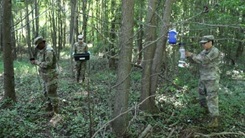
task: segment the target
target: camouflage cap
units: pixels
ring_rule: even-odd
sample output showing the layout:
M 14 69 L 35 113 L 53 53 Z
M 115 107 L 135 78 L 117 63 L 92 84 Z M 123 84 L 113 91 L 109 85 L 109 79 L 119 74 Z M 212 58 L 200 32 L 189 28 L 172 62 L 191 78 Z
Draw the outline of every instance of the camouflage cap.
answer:
M 214 36 L 212 35 L 205 35 L 207 36 L 203 36 L 201 41 L 199 42 L 201 43 L 205 43 L 211 41 L 215 40 L 214 39 Z
M 83 39 L 84 36 L 82 35 L 78 35 L 78 39 Z
M 35 48 L 37 48 L 38 44 L 42 42 L 44 42 L 46 41 L 42 38 L 44 37 L 39 36 L 34 39 Z

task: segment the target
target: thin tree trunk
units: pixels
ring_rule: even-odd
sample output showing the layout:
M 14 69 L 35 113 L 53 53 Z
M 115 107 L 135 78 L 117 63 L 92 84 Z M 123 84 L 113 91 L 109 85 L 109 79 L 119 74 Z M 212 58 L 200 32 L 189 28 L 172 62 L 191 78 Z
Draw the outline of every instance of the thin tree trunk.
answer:
M 56 53 L 57 51 L 57 59 L 60 59 L 60 52 L 63 47 L 63 40 L 64 40 L 66 39 L 62 39 L 64 31 L 63 33 L 63 27 L 65 24 L 64 22 L 63 24 L 64 16 L 63 18 L 64 12 L 61 5 L 61 0 L 58 0 L 57 2 L 58 8 L 59 6 L 57 14 L 58 17 L 57 22 L 57 26 L 59 31 L 58 32 L 58 45 Z
M 36 38 L 39 34 L 39 18 L 35 18 L 35 36 Z M 39 9 L 37 0 L 34 1 L 35 5 L 35 17 L 38 17 L 39 15 Z
M 2 31 L 3 26 L 3 21 L 2 23 L 3 19 L 3 16 L 2 18 L 3 14 L 2 15 L 3 12 L 2 3 L 0 3 L 0 20 L 1 18 L 0 23 L 0 50 L 2 53 L 3 49 L 3 43 L 2 39 L 3 41 L 2 37 L 3 35 L 2 36 L 3 30 Z
M 73 44 L 74 43 L 74 39 L 75 37 L 74 38 L 75 32 L 74 33 L 75 28 L 74 30 L 76 22 L 77 12 L 76 14 L 77 10 L 76 11 L 77 7 L 77 0 L 71 0 L 70 4 L 71 6 L 71 15 L 70 30 L 70 39 L 69 40 L 70 44 Z
M 12 49 L 13 60 L 17 59 L 17 51 L 16 42 L 15 35 L 15 31 L 11 31 L 11 43 L 12 47 L 13 51 Z M 12 17 L 11 20 L 11 26 L 13 27 L 12 30 L 14 30 L 14 21 Z
M 26 38 L 26 42 L 28 46 L 29 56 L 30 58 L 34 57 L 33 53 L 32 52 L 31 44 L 30 35 L 30 31 L 29 16 L 29 12 L 28 14 L 29 10 L 28 7 L 28 3 L 29 2 L 25 1 L 25 4 L 26 8 L 25 6 L 26 16 L 26 28 L 27 32 L 26 36 L 27 34 Z
M 55 51 L 55 52 L 59 51 L 57 49 L 57 31 L 56 30 L 57 26 L 56 19 L 57 17 L 55 13 L 56 10 L 52 9 L 50 13 L 50 19 L 48 19 L 52 22 L 50 23 L 51 25 L 52 30 L 51 28 L 51 30 L 52 44 Z
M 165 60 L 166 55 L 165 51 L 166 49 L 166 45 L 167 35 L 169 28 L 170 19 L 171 13 L 172 5 L 174 1 L 175 0 L 166 0 L 165 3 L 163 13 L 163 20 L 160 31 L 161 32 L 160 35 L 161 35 L 159 40 L 157 43 L 157 47 L 155 51 L 154 59 L 152 64 L 151 81 L 151 90 L 150 94 L 153 95 L 156 93 L 157 86 L 158 82 L 158 77 L 161 72 L 161 68 L 163 64 L 163 57 Z M 153 101 L 155 100 L 155 97 L 153 97 L 149 99 Z
M 115 16 L 117 8 L 116 3 L 116 1 L 112 0 L 111 3 L 111 15 L 115 15 L 114 16 L 110 24 L 110 39 L 112 43 L 109 44 L 108 52 L 109 52 L 108 60 L 109 62 L 109 68 L 112 69 L 116 69 L 116 59 L 111 57 L 114 57 L 116 54 L 115 50 L 116 34 L 116 23 L 118 18 L 119 17 Z
M 9 97 L 12 101 L 16 102 L 15 86 L 14 81 L 14 77 L 13 58 L 12 54 L 11 37 L 11 29 L 12 31 L 11 24 L 11 17 L 12 19 L 11 9 L 12 7 L 11 0 L 4 0 L 3 3 L 3 34 L 4 32 L 3 39 L 3 49 L 4 71 L 4 99 L 8 99 Z
M 86 35 L 87 37 L 87 25 L 88 17 L 87 12 L 88 14 L 87 9 L 87 0 L 83 0 L 82 9 L 83 13 L 82 18 L 83 16 L 83 22 L 82 29 L 84 37 L 84 38 L 85 43 L 87 39 Z
M 75 33 L 75 29 L 76 23 L 77 18 L 76 20 L 77 15 L 76 10 L 77 12 L 76 8 L 77 10 L 77 0 L 71 0 L 70 5 L 71 3 L 71 15 L 70 30 L 70 39 L 69 41 L 71 46 L 70 51 L 70 63 L 71 67 L 70 69 L 73 77 L 74 75 L 74 70 L 73 72 L 74 66 L 72 54 L 74 40 L 75 36 L 74 37 Z
M 244 52 L 244 41 L 239 41 L 238 43 L 238 47 L 236 51 L 236 59 L 237 63 L 238 61 L 240 57 L 240 55 L 241 57 Z M 240 28 L 238 32 L 242 32 L 240 33 L 236 33 L 236 37 L 237 36 L 236 38 L 240 38 L 242 39 L 240 35 L 238 34 L 243 34 L 242 36 L 243 36 L 245 35 L 242 33 L 244 33 L 244 29 L 242 29 Z M 242 24 L 245 16 L 245 13 L 244 15 L 242 10 L 240 13 L 240 16 L 241 20 L 239 24 Z
M 155 43 L 156 37 L 156 12 L 157 0 L 148 0 L 148 9 L 146 26 L 145 35 L 146 39 L 146 43 L 144 47 L 144 59 L 142 65 L 143 63 L 143 70 L 141 86 L 142 86 L 141 91 L 141 101 L 145 100 L 145 101 L 141 106 L 140 108 L 143 110 L 151 112 L 155 112 L 156 110 L 155 104 L 154 102 L 154 98 L 149 98 L 149 96 L 153 95 L 150 93 L 151 87 L 151 68 L 154 55 L 154 52 L 156 48 L 156 41 Z
M 128 99 L 130 87 L 130 72 L 132 67 L 131 66 L 132 53 L 133 43 L 133 27 L 134 7 L 134 0 L 123 0 L 122 3 L 122 21 L 121 32 L 119 40 L 119 46 L 120 51 L 119 56 L 119 61 L 117 78 L 116 87 L 115 101 L 114 106 L 113 117 L 117 117 L 113 122 L 112 124 L 114 132 L 119 136 L 117 137 L 122 137 L 126 133 L 126 129 L 128 124 L 128 113 L 126 113 L 122 114 L 127 110 L 128 106 Z

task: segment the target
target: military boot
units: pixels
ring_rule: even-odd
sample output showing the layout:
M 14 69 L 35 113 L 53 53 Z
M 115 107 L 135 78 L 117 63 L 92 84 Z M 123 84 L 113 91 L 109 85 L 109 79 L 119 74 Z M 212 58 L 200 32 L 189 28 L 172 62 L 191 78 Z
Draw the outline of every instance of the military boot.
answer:
M 79 77 L 76 77 L 76 82 L 79 83 Z
M 53 108 L 53 112 L 56 114 L 58 114 L 59 110 L 58 111 L 58 106 L 54 106 Z
M 48 103 L 45 110 L 48 111 L 48 112 L 53 110 L 53 107 L 51 103 Z
M 205 115 L 209 114 L 209 111 L 207 106 L 203 106 L 205 107 L 201 107 L 203 115 L 204 114 Z
M 218 117 L 212 117 L 211 121 L 208 125 L 209 128 L 217 128 L 218 126 Z

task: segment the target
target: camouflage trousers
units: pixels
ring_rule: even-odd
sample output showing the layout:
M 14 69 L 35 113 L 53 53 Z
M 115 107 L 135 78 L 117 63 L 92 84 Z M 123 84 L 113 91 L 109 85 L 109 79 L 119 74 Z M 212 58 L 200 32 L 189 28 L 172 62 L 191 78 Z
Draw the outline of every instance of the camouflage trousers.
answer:
M 86 65 L 86 61 L 76 61 L 75 66 L 75 77 L 78 83 L 81 78 L 84 82 L 85 77 Z
M 199 80 L 199 95 L 200 105 L 203 107 L 207 107 L 212 117 L 217 116 L 219 116 L 219 112 L 218 99 L 219 83 L 219 80 Z
M 47 98 L 47 101 L 49 104 L 50 102 L 53 107 L 58 107 L 59 102 L 58 97 L 57 91 L 58 83 L 58 75 L 56 71 L 54 70 L 49 72 L 44 73 L 40 73 L 43 81 L 43 89 L 45 98 Z

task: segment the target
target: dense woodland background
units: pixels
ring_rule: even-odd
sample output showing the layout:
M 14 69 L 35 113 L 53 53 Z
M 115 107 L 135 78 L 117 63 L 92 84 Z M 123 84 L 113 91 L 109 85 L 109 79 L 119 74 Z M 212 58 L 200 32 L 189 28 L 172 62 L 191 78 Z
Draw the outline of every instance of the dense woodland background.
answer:
M 2 57 L 0 61 L 0 89 L 0 137 L 91 137 L 95 138 L 106 137 L 150 137 L 161 138 L 216 137 L 220 138 L 229 137 L 245 138 L 245 95 L 244 91 L 245 83 L 244 79 L 245 57 L 244 51 L 245 37 L 245 0 L 239 0 L 99 0 L 0 0 L 0 53 Z M 203 35 L 211 34 L 215 35 L 215 44 L 225 55 L 221 69 L 221 86 L 219 96 L 221 117 L 220 118 L 220 127 L 216 129 L 210 129 L 206 127 L 209 116 L 205 115 L 199 106 L 197 97 L 198 69 L 194 64 L 187 68 L 181 68 L 177 66 L 179 58 L 178 45 L 169 45 L 167 41 L 168 33 L 170 29 L 176 29 L 178 33 L 178 43 L 184 43 L 186 50 L 197 53 L 202 50 L 198 42 Z M 35 51 L 33 47 L 33 39 L 39 35 L 43 36 L 49 44 L 53 46 L 58 56 L 59 86 L 60 107 L 62 120 L 55 125 L 50 124 L 49 120 L 51 119 L 43 109 L 44 103 L 42 89 L 36 67 L 32 66 L 29 62 L 29 58 L 35 56 Z M 84 34 L 92 58 L 87 63 L 86 82 L 82 84 L 75 83 L 73 69 L 73 60 L 71 54 L 72 45 L 77 39 L 77 34 Z

